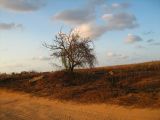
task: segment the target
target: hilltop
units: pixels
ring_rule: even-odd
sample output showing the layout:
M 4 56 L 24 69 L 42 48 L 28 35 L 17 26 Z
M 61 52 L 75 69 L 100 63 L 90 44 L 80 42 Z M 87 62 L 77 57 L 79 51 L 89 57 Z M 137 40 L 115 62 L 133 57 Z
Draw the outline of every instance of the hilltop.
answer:
M 149 62 L 136 64 L 124 65 L 108 67 L 102 67 L 90 69 L 78 69 L 73 73 L 69 73 L 65 71 L 47 72 L 42 73 L 30 72 L 23 72 L 19 74 L 11 74 L 13 75 L 4 74 L 0 75 L 0 89 L 7 89 L 29 93 L 32 95 L 42 97 L 46 97 L 50 99 L 56 99 L 64 101 L 71 101 L 83 103 L 105 103 L 118 104 L 127 106 L 142 107 L 160 107 L 160 61 L 156 61 L 154 62 Z

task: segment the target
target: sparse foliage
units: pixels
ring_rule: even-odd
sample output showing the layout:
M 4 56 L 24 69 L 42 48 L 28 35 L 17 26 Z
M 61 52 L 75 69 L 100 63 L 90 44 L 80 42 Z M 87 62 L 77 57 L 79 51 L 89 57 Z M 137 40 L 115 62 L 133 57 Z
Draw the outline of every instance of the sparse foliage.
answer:
M 86 66 L 93 67 L 95 63 L 96 59 L 94 54 L 93 51 L 94 50 L 93 43 L 89 38 L 85 38 L 81 36 L 80 35 L 78 32 L 72 30 L 67 34 L 60 31 L 57 35 L 56 34 L 54 41 L 53 39 L 53 44 L 49 44 L 45 43 L 43 44 L 45 47 L 50 49 L 52 53 L 51 56 L 55 56 L 53 57 L 58 58 L 61 60 L 62 64 L 65 68 L 67 70 L 72 72 L 73 71 L 75 67 L 82 67 Z

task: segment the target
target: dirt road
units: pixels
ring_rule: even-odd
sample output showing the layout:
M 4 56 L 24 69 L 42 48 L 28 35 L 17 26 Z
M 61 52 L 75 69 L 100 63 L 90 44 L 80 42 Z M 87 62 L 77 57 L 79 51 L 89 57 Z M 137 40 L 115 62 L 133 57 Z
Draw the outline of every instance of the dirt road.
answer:
M 68 103 L 68 102 L 64 103 L 56 101 L 53 101 L 43 98 L 32 97 L 26 94 L 18 93 L 13 92 L 4 90 L 0 90 L 0 120 L 160 120 L 160 109 L 140 109 L 126 108 L 118 106 L 110 105 L 99 104 L 89 105 L 85 105 L 72 103 Z

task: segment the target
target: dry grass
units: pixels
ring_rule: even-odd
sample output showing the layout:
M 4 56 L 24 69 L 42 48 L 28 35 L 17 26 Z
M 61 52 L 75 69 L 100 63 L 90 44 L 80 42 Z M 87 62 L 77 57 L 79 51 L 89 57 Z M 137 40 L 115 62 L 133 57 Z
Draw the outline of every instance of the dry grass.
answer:
M 84 69 L 76 70 L 75 73 L 68 73 L 64 71 L 60 71 L 48 73 L 31 73 L 7 75 L 0 75 L 0 87 L 24 92 L 29 93 L 35 96 L 39 96 L 46 97 L 52 99 L 56 99 L 64 101 L 71 101 L 83 103 L 107 103 L 116 104 L 135 107 L 143 107 L 160 108 L 160 61 L 152 62 L 137 64 L 108 67 L 104 67 L 91 69 Z M 28 82 L 35 78 L 39 78 L 39 76 L 43 76 L 43 79 L 34 80 L 33 82 Z
M 22 93 L 17 93 L 10 91 L 5 91 L 1 89 L 0 90 L 0 120 L 159 120 L 160 118 L 159 113 L 160 115 L 160 109 L 152 109 L 144 108 L 146 109 L 132 108 L 128 107 L 126 108 L 121 106 L 104 104 L 90 104 L 86 105 L 82 104 L 78 104 L 70 102 L 62 102 L 50 100 L 42 98 L 32 97 L 30 95 Z

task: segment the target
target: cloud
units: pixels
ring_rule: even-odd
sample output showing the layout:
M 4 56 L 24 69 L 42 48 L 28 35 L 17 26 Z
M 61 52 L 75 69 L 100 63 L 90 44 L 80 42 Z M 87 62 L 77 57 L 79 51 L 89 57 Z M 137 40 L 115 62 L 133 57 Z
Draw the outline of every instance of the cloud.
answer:
M 5 30 L 18 29 L 22 29 L 23 27 L 23 25 L 22 24 L 8 23 L 0 23 L 0 30 Z
M 99 25 L 94 23 L 95 22 L 87 23 L 89 24 L 84 24 L 80 25 L 77 27 L 81 33 L 85 33 L 83 34 L 81 35 L 87 36 L 88 34 L 88 37 L 95 38 L 95 39 L 99 37 L 105 33 L 111 31 L 123 30 L 128 29 L 132 29 L 138 26 L 138 25 L 134 16 L 135 15 L 133 15 L 126 13 L 118 13 L 114 14 L 104 14 L 101 18 L 107 22 L 104 24 Z
M 154 41 L 154 39 L 148 39 L 147 42 L 150 43 Z
M 120 54 L 116 54 L 112 52 L 108 52 L 107 55 L 107 57 L 115 57 L 120 56 Z
M 103 5 L 103 9 L 105 12 L 106 13 L 112 13 L 122 11 L 127 9 L 131 7 L 131 4 L 129 3 L 114 3 L 110 5 L 105 4 Z
M 125 40 L 126 43 L 133 43 L 137 42 L 142 41 L 142 38 L 140 36 L 131 34 L 128 34 L 127 38 Z
M 142 49 L 147 48 L 141 45 L 137 45 L 136 47 L 135 45 L 135 48 Z
M 39 56 L 37 57 L 33 57 L 32 60 L 34 60 L 45 61 L 52 60 L 50 59 L 52 58 L 43 56 Z
M 123 12 L 123 13 L 108 14 L 104 14 L 102 17 L 102 19 L 106 21 L 107 22 L 107 26 L 106 26 L 108 30 L 119 30 L 130 29 L 134 28 L 138 26 L 138 24 L 136 20 L 136 17 L 134 15 L 127 13 Z
M 56 20 L 63 21 L 63 22 L 76 25 L 79 24 L 87 23 L 95 19 L 95 15 L 93 11 L 89 9 L 74 9 L 70 10 L 66 10 L 56 14 L 57 15 L 53 16 L 53 19 Z
M 160 42 L 155 42 L 153 43 L 149 44 L 155 46 L 160 46 Z
M 105 1 L 107 0 L 88 0 L 88 5 L 91 6 L 95 6 L 105 4 Z
M 130 7 L 131 5 L 128 3 L 113 3 L 111 7 L 113 9 L 126 9 Z
M 154 46 L 159 46 L 160 44 L 160 42 L 157 42 L 153 39 L 149 39 L 146 41 L 149 45 Z
M 125 59 L 129 57 L 129 56 L 124 55 L 120 54 L 117 54 L 112 52 L 108 52 L 107 55 L 108 58 L 114 58 Z
M 70 9 L 62 11 L 57 13 L 52 17 L 54 21 L 55 20 L 60 21 L 66 24 L 68 24 L 77 29 L 79 29 L 80 33 L 82 33 L 82 35 L 95 39 L 99 38 L 101 36 L 107 32 L 112 31 L 130 29 L 132 29 L 139 26 L 138 25 L 136 18 L 133 14 L 131 14 L 124 12 L 112 12 L 109 14 L 105 14 L 101 15 L 103 17 L 99 17 L 100 15 L 97 15 L 97 9 L 101 14 L 105 12 L 100 10 L 106 5 L 105 0 L 88 0 L 88 4 L 80 8 L 74 9 Z M 115 3 L 109 8 L 127 8 L 131 5 L 130 4 L 126 3 Z M 105 22 L 97 22 L 97 20 L 102 21 L 102 20 Z
M 35 11 L 39 9 L 45 5 L 45 4 L 44 0 L 0 0 L 0 8 L 6 9 L 11 11 L 20 12 L 28 12 Z
M 142 33 L 144 34 L 142 35 L 149 35 L 155 33 L 152 31 L 147 31 Z
M 128 29 L 132 29 L 138 26 L 138 25 L 134 16 L 135 15 L 133 15 L 126 13 L 118 13 L 114 14 L 104 14 L 102 17 L 102 19 L 106 21 L 106 23 L 101 25 L 96 24 L 93 22 L 86 24 L 79 25 L 77 28 L 78 28 L 80 32 L 85 34 L 81 34 L 88 37 L 95 38 L 95 39 L 99 37 L 105 33 L 109 31 L 122 30 Z
M 105 0 L 89 0 L 86 6 L 80 8 L 74 9 L 65 10 L 60 12 L 56 14 L 52 17 L 54 21 L 55 20 L 58 20 L 68 24 L 74 25 L 85 24 L 90 23 L 90 22 L 95 20 L 96 19 L 96 15 L 95 11 L 96 7 L 101 5 L 105 3 Z
M 90 24 L 83 24 L 77 27 L 76 30 L 77 28 L 79 32 L 80 30 L 80 34 L 85 37 L 90 37 L 91 39 L 95 39 L 99 37 L 107 31 L 105 30 L 107 30 L 105 26 L 103 26 L 97 25 L 93 23 L 88 23 Z

